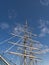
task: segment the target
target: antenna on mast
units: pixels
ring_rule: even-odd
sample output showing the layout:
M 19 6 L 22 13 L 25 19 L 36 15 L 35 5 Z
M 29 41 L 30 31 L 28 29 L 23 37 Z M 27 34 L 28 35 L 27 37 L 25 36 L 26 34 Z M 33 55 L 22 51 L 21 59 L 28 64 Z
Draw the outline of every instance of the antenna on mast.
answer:
M 27 19 L 26 21 L 26 26 L 27 24 Z
M 28 25 L 27 20 L 26 18 L 25 27 L 26 29 Z

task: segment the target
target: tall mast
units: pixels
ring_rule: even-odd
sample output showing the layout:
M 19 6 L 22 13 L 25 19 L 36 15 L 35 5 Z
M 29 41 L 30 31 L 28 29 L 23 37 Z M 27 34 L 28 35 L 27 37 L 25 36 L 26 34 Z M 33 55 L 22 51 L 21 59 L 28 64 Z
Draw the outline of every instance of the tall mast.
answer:
M 38 51 L 39 49 L 33 46 L 34 43 L 34 41 L 32 40 L 32 38 L 31 38 L 31 34 L 32 36 L 37 36 L 28 31 L 28 24 L 27 24 L 27 19 L 23 31 L 22 31 L 24 34 L 23 36 L 22 35 L 16 35 L 16 34 L 12 33 L 13 36 L 18 37 L 21 39 L 22 38 L 23 42 L 22 42 L 23 44 L 19 44 L 19 42 L 21 42 L 19 39 L 16 43 L 15 42 L 7 42 L 13 44 L 14 46 L 18 46 L 20 48 L 20 50 L 22 50 L 23 52 L 20 53 L 20 52 L 7 52 L 11 54 L 17 55 L 23 57 L 24 61 L 23 62 L 24 65 L 27 65 L 27 60 L 26 59 L 29 58 L 30 62 L 29 62 L 29 65 L 35 65 L 35 60 L 36 60 L 35 58 L 37 58 L 35 54 L 40 54 L 40 52 L 33 52 L 33 50 L 37 50 Z M 11 49 L 13 46 L 8 49 L 8 51 Z M 28 43 L 28 42 L 30 42 Z M 36 42 L 36 41 L 35 41 Z M 27 44 L 28 44 L 28 45 Z M 39 59 L 38 60 L 39 60 Z M 37 64 L 37 63 L 36 64 Z
M 27 19 L 26 22 L 24 29 L 24 54 L 26 55 L 26 48 L 25 45 L 26 47 L 27 37 Z M 24 65 L 26 65 L 26 57 L 25 55 L 24 58 Z

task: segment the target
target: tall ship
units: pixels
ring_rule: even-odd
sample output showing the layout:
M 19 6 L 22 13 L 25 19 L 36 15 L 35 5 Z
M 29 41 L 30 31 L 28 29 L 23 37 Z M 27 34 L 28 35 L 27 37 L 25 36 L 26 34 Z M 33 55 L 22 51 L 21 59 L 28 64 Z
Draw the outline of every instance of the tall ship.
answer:
M 24 25 L 21 27 L 18 26 L 14 29 L 16 30 L 11 33 L 11 37 L 3 42 L 1 43 L 5 43 L 5 42 L 9 44 L 9 48 L 5 50 L 5 51 L 0 54 L 0 65 L 37 65 L 41 64 L 42 60 L 41 55 L 42 54 L 42 50 L 40 46 L 39 47 L 40 43 L 40 42 L 36 40 L 33 39 L 36 37 L 37 37 L 37 35 L 32 33 L 31 29 L 28 25 L 27 20 L 25 24 L 26 25 Z

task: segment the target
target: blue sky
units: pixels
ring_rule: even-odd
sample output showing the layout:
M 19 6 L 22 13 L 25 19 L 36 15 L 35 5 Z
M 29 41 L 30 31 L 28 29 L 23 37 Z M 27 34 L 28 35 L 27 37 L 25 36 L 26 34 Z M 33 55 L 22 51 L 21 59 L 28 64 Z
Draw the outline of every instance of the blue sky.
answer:
M 48 65 L 49 63 L 49 0 L 1 0 L 0 2 L 0 50 L 1 52 L 6 50 L 4 49 L 7 45 L 7 48 L 5 49 L 10 48 L 8 47 L 12 45 L 5 44 L 8 42 L 4 43 L 3 45 L 1 42 L 4 41 L 4 40 L 9 38 L 10 37 L 11 37 L 10 33 L 14 30 L 15 30 L 15 28 L 18 24 L 23 25 L 24 25 L 26 20 L 28 21 L 28 26 L 32 27 L 30 28 L 33 29 L 33 33 L 37 34 L 37 37 L 35 39 L 41 42 L 45 49 L 45 46 L 48 51 L 44 51 L 46 52 L 47 52 L 47 53 L 43 55 L 43 62 L 42 60 L 43 64 L 42 62 L 43 65 Z

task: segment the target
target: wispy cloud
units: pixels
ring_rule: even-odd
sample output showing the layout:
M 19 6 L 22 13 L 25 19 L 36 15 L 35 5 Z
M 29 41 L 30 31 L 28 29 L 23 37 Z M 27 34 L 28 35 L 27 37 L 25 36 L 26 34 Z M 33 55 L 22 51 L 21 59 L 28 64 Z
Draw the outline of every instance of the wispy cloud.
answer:
M 18 34 L 23 31 L 23 26 L 22 26 L 19 24 L 17 24 L 13 29 L 13 33 L 17 35 Z
M 40 3 L 45 6 L 48 6 L 49 4 L 49 0 L 40 0 Z
M 49 52 L 49 48 L 42 50 L 38 53 L 43 54 L 47 54 L 45 53 Z
M 43 48 L 43 44 L 39 42 L 39 43 L 34 44 L 34 47 L 39 48 Z
M 47 34 L 49 34 L 49 21 L 40 19 L 39 21 L 40 25 L 39 27 L 40 31 L 39 37 L 42 37 L 46 35 Z
M 12 10 L 8 10 L 8 18 L 11 19 L 15 19 L 17 16 L 17 14 L 15 10 L 13 8 Z
M 10 27 L 8 23 L 4 22 L 0 23 L 0 28 L 3 29 L 8 29 Z
M 42 37 L 46 35 L 47 34 L 49 34 L 49 29 L 45 27 L 41 29 L 41 34 L 40 32 L 39 37 Z
M 43 44 L 39 42 L 38 44 L 34 44 L 34 47 L 39 48 L 39 49 L 38 53 L 41 54 L 45 54 L 49 52 L 49 47 L 47 45 L 43 45 Z

